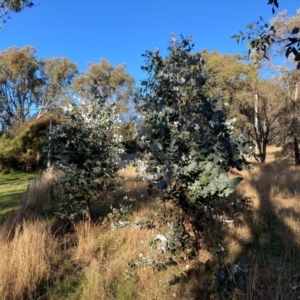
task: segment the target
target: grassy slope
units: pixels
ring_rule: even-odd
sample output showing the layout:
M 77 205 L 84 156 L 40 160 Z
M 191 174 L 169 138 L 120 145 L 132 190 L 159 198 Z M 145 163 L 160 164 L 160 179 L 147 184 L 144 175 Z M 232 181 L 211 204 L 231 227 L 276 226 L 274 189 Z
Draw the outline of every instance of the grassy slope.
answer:
M 0 270 L 0 298 L 6 299 L 21 298 L 25 291 L 30 291 L 34 298 L 43 295 L 43 299 L 109 299 L 133 300 L 138 299 L 168 300 L 173 299 L 207 299 L 198 291 L 199 284 L 206 281 L 210 273 L 199 267 L 195 273 L 176 285 L 168 286 L 167 282 L 195 266 L 199 266 L 208 259 L 217 259 L 210 253 L 202 249 L 196 261 L 183 263 L 161 271 L 148 267 L 130 269 L 127 263 L 132 260 L 141 261 L 144 257 L 157 260 L 163 259 L 162 255 L 153 254 L 148 246 L 147 240 L 155 238 L 156 231 L 136 228 L 126 228 L 113 231 L 98 225 L 85 223 L 77 224 L 74 233 L 61 236 L 59 240 L 49 233 L 49 225 L 46 220 L 33 223 L 25 223 L 19 235 L 15 236 L 12 243 L 6 243 L 0 235 L 0 252 L 4 253 Z M 252 217 L 244 220 L 243 226 L 235 227 L 231 224 L 217 229 L 220 240 L 213 240 L 212 243 L 221 243 L 227 251 L 222 255 L 225 262 L 247 258 L 249 262 L 248 291 L 247 295 L 234 295 L 231 299 L 299 299 L 299 293 L 293 287 L 300 285 L 300 250 L 300 208 L 299 167 L 295 168 L 290 161 L 276 161 L 277 148 L 270 148 L 267 162 L 263 165 L 255 162 L 252 170 L 242 172 L 244 179 L 235 193 L 238 197 L 246 195 L 253 197 Z M 146 184 L 142 182 L 134 182 L 134 168 L 130 168 L 120 174 L 127 178 L 122 192 L 104 196 L 106 202 L 117 202 L 126 195 L 130 198 L 135 198 L 139 205 L 125 218 L 137 221 L 149 216 L 155 217 L 155 206 L 146 192 Z M 21 252 L 24 257 L 22 267 L 18 267 Z M 95 212 L 103 210 L 101 206 L 94 205 Z M 1 270 L 10 270 L 9 265 L 15 266 L 9 271 L 1 272 Z M 7 284 L 14 278 L 15 285 Z M 40 192 L 44 201 L 45 192 Z M 34 257 L 29 256 L 34 251 Z
M 13 172 L 6 174 L 0 173 L 0 225 L 10 214 L 10 213 L 14 212 L 19 209 L 22 198 L 28 184 L 32 184 L 31 183 L 35 175 L 33 174 L 18 172 Z

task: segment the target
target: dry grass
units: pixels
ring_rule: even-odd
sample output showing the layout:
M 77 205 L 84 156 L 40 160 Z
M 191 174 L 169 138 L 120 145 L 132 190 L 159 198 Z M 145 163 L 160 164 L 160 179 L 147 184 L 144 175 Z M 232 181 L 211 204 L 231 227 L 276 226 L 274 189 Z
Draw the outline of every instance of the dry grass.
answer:
M 248 281 L 248 295 L 235 295 L 233 299 L 296 299 L 297 294 L 292 294 L 292 288 L 298 280 L 295 276 L 300 270 L 297 266 L 299 257 L 295 254 L 299 246 L 300 234 L 299 230 L 300 210 L 298 199 L 300 176 L 297 169 L 289 161 L 276 161 L 274 156 L 279 149 L 272 148 L 265 165 L 254 163 L 254 168 L 249 171 L 243 171 L 244 180 L 235 193 L 236 197 L 247 196 L 253 197 L 253 212 L 251 220 L 246 219 L 244 226 L 222 228 L 223 242 L 227 249 L 224 261 L 237 260 L 244 257 L 249 258 L 250 271 Z M 84 266 L 82 273 L 84 278 L 75 294 L 80 299 L 205 299 L 204 295 L 199 294 L 198 285 L 201 280 L 206 281 L 207 274 L 199 269 L 196 273 L 187 275 L 187 280 L 173 286 L 166 284 L 175 276 L 181 276 L 191 267 L 184 264 L 164 270 L 158 271 L 150 267 L 139 268 L 135 270 L 130 269 L 127 264 L 130 260 L 141 261 L 140 252 L 145 258 L 158 259 L 162 258 L 151 252 L 147 244 L 147 240 L 155 237 L 155 232 L 136 228 L 128 229 L 121 229 L 114 231 L 83 223 L 77 229 L 76 233 L 78 241 L 73 257 L 74 261 Z M 129 219 L 136 221 L 141 219 L 146 215 L 151 215 L 157 207 L 147 193 L 147 182 L 134 182 L 135 172 L 133 167 L 129 167 L 119 173 L 128 179 L 124 182 L 123 190 L 112 196 L 112 201 L 116 203 L 126 195 L 130 198 L 135 200 L 136 205 Z M 213 260 L 214 256 L 203 250 L 199 254 L 198 261 L 190 262 L 198 266 L 209 259 Z
M 224 230 L 224 245 L 228 245 L 226 260 L 236 260 L 246 256 L 249 260 L 250 269 L 249 284 L 248 295 L 237 299 L 299 299 L 298 286 L 300 286 L 299 274 L 300 270 L 300 203 L 299 199 L 300 187 L 300 167 L 295 167 L 292 161 L 286 161 L 278 160 L 276 155 L 281 149 L 273 147 L 269 149 L 266 163 L 262 164 L 255 162 L 252 170 L 241 172 L 244 179 L 235 192 L 235 197 L 248 196 L 253 196 L 253 209 L 251 218 L 241 227 L 229 227 Z
M 90 223 L 81 223 L 76 229 L 76 234 L 77 244 L 73 254 L 73 258 L 76 264 L 82 264 L 83 281 L 76 293 L 71 296 L 80 299 L 121 299 L 125 300 L 144 299 L 151 299 L 168 300 L 172 298 L 185 299 L 191 299 L 191 296 L 195 295 L 195 281 L 191 280 L 189 284 L 175 286 L 169 287 L 167 283 L 174 278 L 175 275 L 181 275 L 188 267 L 184 264 L 177 266 L 172 266 L 164 270 L 159 271 L 148 266 L 136 268 L 132 268 L 127 264 L 132 261 L 139 262 L 143 261 L 142 254 L 144 258 L 159 261 L 163 260 L 164 256 L 158 253 L 153 253 L 147 242 L 153 239 L 157 232 L 153 230 L 141 229 L 137 227 L 131 228 L 123 228 L 113 231 L 108 228 L 104 228 Z M 123 200 L 125 195 L 128 200 L 128 204 L 133 204 L 133 209 L 130 214 L 126 218 L 136 222 L 148 216 L 153 215 L 154 211 L 160 206 L 152 201 L 156 195 L 149 195 L 147 192 L 148 185 L 146 181 L 135 182 L 136 175 L 135 167 L 129 166 L 124 170 L 119 171 L 119 175 L 126 179 L 123 183 L 123 189 L 109 196 L 108 203 L 115 204 Z
M 141 230 L 137 228 L 126 228 L 113 231 L 104 229 L 94 225 L 83 223 L 77 228 L 78 243 L 74 255 L 74 259 L 85 266 L 83 270 L 84 275 L 84 279 L 77 295 L 81 299 L 126 299 L 130 300 L 137 299 L 168 299 L 172 298 L 172 294 L 176 294 L 179 299 L 191 299 L 185 297 L 193 292 L 191 286 L 185 290 L 178 287 L 168 288 L 166 283 L 176 274 L 182 273 L 187 268 L 184 266 L 171 267 L 166 270 L 158 271 L 150 267 L 144 267 L 136 269 L 130 269 L 126 262 L 141 260 L 141 253 L 145 257 L 153 259 L 160 259 L 159 255 L 151 252 L 147 242 L 147 240 L 154 237 L 154 232 L 147 230 Z
M 30 190 L 27 202 L 27 212 L 29 211 L 31 215 L 33 210 L 41 214 L 41 212 L 45 213 L 49 213 L 53 211 L 54 207 L 58 201 L 54 201 L 58 196 L 54 188 L 53 181 L 55 174 L 45 171 L 40 174 L 36 176 L 30 189 Z
M 140 229 L 137 227 L 114 230 L 91 223 L 83 222 L 75 226 L 75 231 L 59 239 L 52 236 L 44 221 L 24 222 L 23 228 L 18 228 L 13 239 L 9 242 L 2 233 L 1 240 L 2 259 L 0 261 L 0 299 L 37 299 L 42 282 L 46 291 L 49 291 L 49 297 L 43 299 L 108 299 L 132 300 L 137 299 L 153 300 L 186 299 L 205 299 L 206 295 L 201 295 L 198 287 L 200 282 L 208 281 L 207 274 L 202 267 L 207 260 L 217 258 L 206 251 L 201 250 L 197 260 L 159 270 L 147 266 L 136 268 L 129 268 L 128 261 L 143 261 L 143 257 L 154 260 L 163 260 L 162 254 L 152 252 L 147 242 L 155 237 L 156 231 Z M 289 161 L 276 161 L 276 153 L 281 149 L 271 148 L 265 164 L 254 163 L 254 169 L 241 172 L 244 178 L 235 193 L 235 197 L 248 196 L 253 197 L 252 217 L 244 219 L 244 225 L 237 227 L 231 225 L 218 229 L 217 234 L 222 237 L 222 243 L 227 251 L 222 255 L 225 261 L 238 260 L 246 257 L 249 262 L 248 290 L 246 295 L 233 295 L 231 299 L 298 299 L 299 295 L 293 287 L 300 285 L 299 249 L 300 245 L 300 203 L 299 199 L 300 187 L 300 171 Z M 123 190 L 104 197 L 106 206 L 117 204 L 127 196 L 128 202 L 133 204 L 133 211 L 125 217 L 133 221 L 137 221 L 152 215 L 159 206 L 152 201 L 154 196 L 147 195 L 147 182 L 135 182 L 135 167 L 130 167 L 120 171 L 120 175 L 127 178 L 123 183 Z M 37 181 L 30 195 L 29 207 L 38 211 L 37 207 L 45 208 L 45 203 L 51 203 L 49 179 L 46 175 Z M 196 272 L 186 273 L 186 279 L 173 286 L 167 284 L 176 276 L 182 276 L 185 271 L 191 270 L 196 266 Z M 59 263 L 59 267 L 50 263 L 54 253 Z M 100 205 L 97 209 L 104 209 Z M 49 286 L 45 283 L 49 280 Z
M 253 197 L 253 220 L 254 224 L 267 228 L 271 230 L 270 234 L 275 234 L 282 239 L 285 246 L 285 253 L 289 253 L 292 248 L 300 247 L 300 223 L 300 203 L 299 198 L 300 194 L 300 167 L 295 167 L 291 161 L 275 161 L 274 154 L 281 149 L 271 147 L 267 162 L 264 164 L 255 163 L 253 169 L 249 171 L 241 171 L 244 179 L 234 194 L 238 196 L 242 195 Z M 254 238 L 253 233 L 254 228 L 250 225 L 235 230 L 238 235 L 243 235 L 245 240 Z
M 0 250 L 1 254 L 0 265 L 0 299 L 34 299 L 34 295 L 38 294 L 38 290 L 41 283 L 45 282 L 50 279 L 51 268 L 50 264 L 51 258 L 57 250 L 57 243 L 53 240 L 49 231 L 49 227 L 45 222 L 39 221 L 33 222 L 24 222 L 22 226 L 18 226 L 12 240 L 8 240 L 5 232 L 0 232 Z

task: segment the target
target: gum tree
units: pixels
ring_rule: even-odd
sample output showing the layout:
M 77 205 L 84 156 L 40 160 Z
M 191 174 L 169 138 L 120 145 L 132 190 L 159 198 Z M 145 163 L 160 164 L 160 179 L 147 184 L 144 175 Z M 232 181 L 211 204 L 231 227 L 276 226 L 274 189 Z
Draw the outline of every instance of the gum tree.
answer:
M 12 47 L 4 51 L 0 52 L 0 126 L 1 130 L 17 129 L 27 120 L 34 117 L 38 118 L 42 116 L 52 107 L 58 106 L 62 101 L 66 99 L 74 77 L 77 73 L 77 65 L 64 57 L 62 59 L 58 58 L 44 59 L 38 60 L 36 48 L 27 46 L 21 49 Z
M 191 39 L 183 38 L 178 42 L 173 35 L 167 58 L 162 58 L 158 49 L 153 52 L 147 51 L 144 55 L 146 64 L 142 68 L 149 76 L 141 82 L 142 87 L 135 99 L 136 107 L 139 113 L 143 116 L 144 120 L 141 130 L 141 142 L 148 150 L 146 156 L 148 177 L 151 181 L 151 185 L 162 190 L 164 201 L 171 201 L 180 211 L 180 224 L 191 224 L 194 231 L 194 237 L 198 239 L 198 233 L 204 231 L 210 222 L 214 222 L 214 216 L 217 212 L 219 204 L 231 194 L 242 179 L 241 177 L 229 178 L 227 173 L 233 168 L 241 169 L 249 167 L 245 157 L 251 150 L 250 143 L 242 136 L 235 136 L 232 131 L 234 120 L 227 120 L 225 111 L 216 107 L 222 107 L 222 103 L 216 99 L 211 99 L 208 91 L 204 87 L 206 80 L 201 54 L 191 52 L 193 47 Z
M 3 0 L 1 1 L 0 2 L 0 19 L 2 19 L 2 22 L 5 23 L 8 18 L 9 20 L 11 13 L 18 13 L 22 11 L 23 9 L 33 7 L 34 5 L 33 1 L 27 0 Z M 4 25 L 0 24 L 0 28 L 2 28 L 2 26 Z

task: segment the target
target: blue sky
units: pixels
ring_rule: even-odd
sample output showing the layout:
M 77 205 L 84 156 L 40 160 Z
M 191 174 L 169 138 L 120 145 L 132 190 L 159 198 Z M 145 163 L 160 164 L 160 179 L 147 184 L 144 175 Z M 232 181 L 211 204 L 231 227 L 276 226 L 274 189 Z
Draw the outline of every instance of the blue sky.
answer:
M 13 14 L 11 18 L 0 32 L 0 52 L 12 46 L 21 48 L 27 45 L 34 46 L 40 58 L 60 57 L 65 56 L 77 64 L 81 71 L 87 70 L 87 62 L 98 62 L 100 58 L 106 59 L 114 65 L 126 63 L 128 73 L 136 79 L 137 83 L 145 76 L 139 67 L 144 64 L 141 54 L 148 50 L 154 50 L 157 46 L 165 56 L 170 37 L 170 32 L 174 31 L 177 37 L 181 34 L 188 36 L 192 35 L 195 45 L 195 51 L 205 48 L 209 51 L 216 50 L 222 53 L 234 54 L 247 52 L 245 45 L 239 45 L 230 37 L 240 30 L 246 31 L 246 25 L 252 21 L 258 20 L 258 16 L 262 16 L 266 21 L 272 17 L 271 6 L 267 5 L 268 0 L 228 1 L 217 0 L 213 1 L 193 0 L 98 0 L 35 0 L 38 6 L 25 10 L 18 14 Z M 289 14 L 295 14 L 300 5 L 300 0 L 279 0 L 280 4 L 279 11 L 287 9 Z

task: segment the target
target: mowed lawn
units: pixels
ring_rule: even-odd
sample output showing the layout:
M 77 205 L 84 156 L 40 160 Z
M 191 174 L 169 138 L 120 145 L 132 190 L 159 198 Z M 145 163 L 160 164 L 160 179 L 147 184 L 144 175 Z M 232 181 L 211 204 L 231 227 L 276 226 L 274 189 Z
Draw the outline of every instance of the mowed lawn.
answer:
M 19 209 L 24 193 L 28 184 L 31 184 L 36 174 L 25 173 L 21 172 L 13 172 L 6 174 L 0 173 L 0 224 L 11 214 Z

